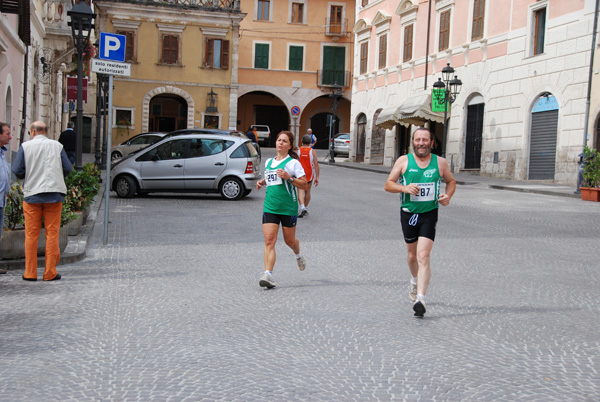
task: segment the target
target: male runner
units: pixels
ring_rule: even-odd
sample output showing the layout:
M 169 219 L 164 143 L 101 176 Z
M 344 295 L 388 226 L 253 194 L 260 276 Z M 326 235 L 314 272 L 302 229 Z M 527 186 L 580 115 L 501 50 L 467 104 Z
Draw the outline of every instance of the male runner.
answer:
M 310 145 L 311 141 L 311 137 L 307 134 L 302 137 L 302 145 L 298 150 L 299 160 L 306 174 L 306 177 L 308 181 L 308 187 L 306 190 L 298 189 L 298 194 L 300 206 L 300 212 L 298 217 L 302 218 L 308 214 L 308 205 L 311 199 L 311 190 L 313 182 L 316 188 L 319 182 L 319 167 L 316 152 Z
M 425 296 L 431 275 L 430 266 L 430 256 L 435 237 L 438 214 L 438 204 L 447 206 L 456 189 L 456 182 L 450 170 L 446 159 L 431 153 L 434 142 L 433 134 L 427 129 L 419 128 L 413 133 L 413 153 L 401 156 L 396 162 L 385 184 L 385 191 L 393 193 L 401 193 L 401 223 L 408 254 L 408 265 L 412 276 L 409 289 L 409 295 L 413 303 L 414 316 L 423 317 L 426 311 Z M 446 183 L 445 193 L 441 193 L 440 188 L 442 177 Z M 402 184 L 397 182 L 402 177 Z

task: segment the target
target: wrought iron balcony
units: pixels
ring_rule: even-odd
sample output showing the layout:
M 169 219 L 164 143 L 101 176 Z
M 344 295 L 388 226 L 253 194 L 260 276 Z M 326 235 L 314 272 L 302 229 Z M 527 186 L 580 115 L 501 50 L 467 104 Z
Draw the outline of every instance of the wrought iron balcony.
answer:
M 318 70 L 318 77 L 317 86 L 322 87 L 332 87 L 335 83 L 343 88 L 350 88 L 351 78 L 351 71 L 329 70 Z
M 241 12 L 240 5 L 240 0 L 111 0 L 120 3 L 128 3 L 152 5 L 158 5 L 170 7 L 193 8 L 210 11 L 218 11 Z
M 325 24 L 326 29 L 325 34 L 332 37 L 341 37 L 346 35 L 348 30 L 348 19 L 342 19 L 338 21 L 332 21 L 327 17 Z

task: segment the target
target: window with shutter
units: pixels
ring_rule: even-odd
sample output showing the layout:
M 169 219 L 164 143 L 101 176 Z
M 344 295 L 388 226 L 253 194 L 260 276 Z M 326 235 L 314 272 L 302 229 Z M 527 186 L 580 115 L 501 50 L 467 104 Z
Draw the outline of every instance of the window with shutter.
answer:
M 269 64 L 269 44 L 255 44 L 255 57 L 254 68 L 258 68 L 267 69 Z
M 296 71 L 303 71 L 303 52 L 304 48 L 300 46 L 290 46 L 289 53 L 289 70 Z
M 412 58 L 413 40 L 413 24 L 406 26 L 404 29 L 403 58 L 403 62 L 406 62 L 411 60 Z
M 385 34 L 380 36 L 379 41 L 379 50 L 378 69 L 382 69 L 386 67 L 387 52 L 387 34 Z
M 485 0 L 474 0 L 473 16 L 472 29 L 472 40 L 477 40 L 483 37 L 484 13 L 485 4 Z
M 303 23 L 304 5 L 303 3 L 294 3 L 296 2 L 292 3 L 292 9 L 291 22 L 294 23 Z
M 257 7 L 257 20 L 264 20 L 269 21 L 270 1 L 271 0 L 258 0 Z
M 126 36 L 126 40 L 125 59 L 126 62 L 136 62 L 136 57 L 135 48 L 136 44 L 135 42 L 136 34 L 134 31 L 118 31 L 115 33 Z
M 205 46 L 204 67 L 222 69 L 229 69 L 229 41 L 220 39 L 208 38 L 205 41 Z
M 360 69 L 360 74 L 365 74 L 367 71 L 368 50 L 368 42 L 365 42 L 361 44 L 360 51 L 360 64 L 359 71 Z
M 167 64 L 178 64 L 179 48 L 179 37 L 175 35 L 162 35 L 162 57 L 161 62 Z
M 440 14 L 440 22 L 439 41 L 439 45 L 438 50 L 441 51 L 448 49 L 449 45 L 450 21 L 450 15 L 451 11 L 447 10 Z

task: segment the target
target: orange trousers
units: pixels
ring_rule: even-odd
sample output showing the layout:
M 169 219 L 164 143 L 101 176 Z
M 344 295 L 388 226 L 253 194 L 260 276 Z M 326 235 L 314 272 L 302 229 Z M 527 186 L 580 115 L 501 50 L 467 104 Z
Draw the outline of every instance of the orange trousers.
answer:
M 46 238 L 45 253 L 45 271 L 43 276 L 43 280 L 51 280 L 55 278 L 57 274 L 56 266 L 60 259 L 59 235 L 62 207 L 62 202 L 52 203 L 29 204 L 23 200 L 23 209 L 25 221 L 25 270 L 24 277 L 30 279 L 37 278 L 37 272 L 38 260 L 37 256 L 38 240 L 42 224 L 42 216 L 44 224 Z

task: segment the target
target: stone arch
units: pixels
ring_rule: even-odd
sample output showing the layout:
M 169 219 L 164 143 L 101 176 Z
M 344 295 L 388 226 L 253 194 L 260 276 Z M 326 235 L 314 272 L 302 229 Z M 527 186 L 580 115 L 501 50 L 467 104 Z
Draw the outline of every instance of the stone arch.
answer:
M 149 127 L 150 102 L 153 97 L 162 94 L 173 94 L 181 97 L 188 103 L 187 118 L 187 128 L 194 128 L 194 121 L 195 105 L 192 96 L 182 89 L 172 86 L 164 86 L 162 87 L 158 87 L 151 90 L 144 96 L 142 104 L 142 132 L 147 132 Z

